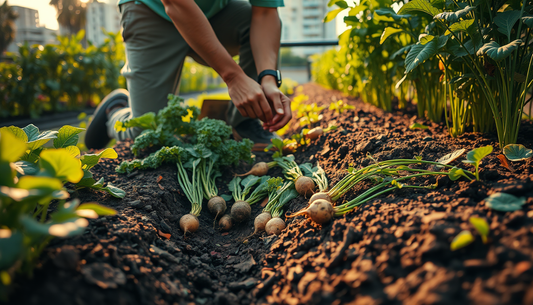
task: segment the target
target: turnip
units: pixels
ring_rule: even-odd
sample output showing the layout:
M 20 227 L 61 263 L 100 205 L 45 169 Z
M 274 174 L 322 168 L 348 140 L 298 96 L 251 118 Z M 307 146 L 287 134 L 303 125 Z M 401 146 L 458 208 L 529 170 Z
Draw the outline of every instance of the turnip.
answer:
M 265 230 L 268 235 L 279 235 L 284 228 L 285 230 L 286 225 L 284 221 L 280 218 L 279 217 L 275 217 L 268 221 L 266 225 Z
M 320 192 L 313 194 L 309 200 L 309 203 L 311 203 L 316 200 L 318 199 L 322 199 L 328 201 L 328 202 L 332 202 L 331 198 L 328 194 L 327 192 Z
M 232 220 L 230 215 L 226 214 L 221 217 L 219 221 L 219 226 L 220 230 L 224 231 L 228 231 L 231 229 L 232 225 Z
M 230 182 L 228 186 L 235 201 L 231 209 L 231 214 L 232 220 L 238 223 L 249 219 L 251 214 L 251 205 L 260 201 L 268 194 L 269 183 L 270 177 L 268 176 L 259 177 L 252 175 L 250 175 L 244 179 L 237 177 L 233 178 Z M 254 185 L 260 183 L 249 196 L 248 195 Z
M 264 231 L 267 224 L 272 218 L 270 212 L 263 212 L 257 216 L 254 221 L 254 231 L 252 235 L 257 233 L 258 232 Z
M 294 156 L 292 155 L 279 157 L 274 159 L 277 163 L 282 169 L 286 179 L 294 182 L 296 189 L 300 195 L 305 197 L 313 194 L 315 188 L 315 184 L 311 178 L 304 176 L 301 169 L 295 161 L 294 163 Z
M 328 222 L 333 218 L 335 213 L 334 210 L 333 205 L 329 202 L 323 199 L 317 199 L 311 203 L 307 209 L 303 210 L 291 215 L 285 216 L 288 218 L 304 215 L 309 217 L 315 222 L 319 224 L 324 224 Z
M 268 162 L 270 163 L 263 162 L 259 162 L 253 166 L 251 170 L 246 173 L 235 175 L 238 177 L 252 175 L 260 177 L 265 175 L 267 174 L 269 169 L 274 167 L 275 165 L 276 167 L 276 162 Z
M 185 214 L 185 215 L 181 217 L 179 222 L 180 226 L 180 227 L 184 232 L 184 237 L 187 232 L 194 233 L 199 227 L 199 222 L 198 218 L 194 215 L 190 214 Z
M 218 219 L 219 215 L 223 215 L 226 210 L 226 201 L 222 197 L 218 196 L 218 189 L 216 186 L 215 180 L 221 175 L 219 171 L 215 170 L 214 168 L 217 158 L 212 156 L 209 160 L 202 160 L 199 171 L 202 185 L 204 198 L 208 200 L 208 208 L 211 213 L 214 214 L 213 229 L 215 226 L 216 220 Z

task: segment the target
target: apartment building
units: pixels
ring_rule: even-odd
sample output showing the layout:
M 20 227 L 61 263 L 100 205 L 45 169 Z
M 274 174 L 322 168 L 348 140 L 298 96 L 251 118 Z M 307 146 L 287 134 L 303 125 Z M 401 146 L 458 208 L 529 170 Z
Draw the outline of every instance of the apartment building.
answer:
M 15 39 L 7 48 L 7 52 L 17 52 L 19 43 L 20 44 L 28 43 L 30 45 L 40 44 L 39 45 L 53 44 L 57 42 L 56 37 L 57 31 L 40 26 L 39 14 L 37 10 L 19 6 L 11 6 L 18 15 L 18 17 L 15 21 L 16 31 Z
M 335 22 L 323 23 L 323 18 L 331 8 L 327 7 L 328 0 L 284 0 L 286 6 L 279 9 L 280 16 L 282 21 L 282 41 L 306 41 L 329 40 L 337 39 Z M 328 47 L 299 47 L 292 50 L 293 53 L 301 56 L 307 56 L 313 54 L 322 52 L 328 49 Z
M 87 40 L 91 42 L 95 45 L 99 45 L 103 44 L 106 38 L 105 32 L 116 32 L 120 31 L 120 14 L 116 4 L 111 4 L 94 1 L 87 3 L 86 28 L 86 34 Z

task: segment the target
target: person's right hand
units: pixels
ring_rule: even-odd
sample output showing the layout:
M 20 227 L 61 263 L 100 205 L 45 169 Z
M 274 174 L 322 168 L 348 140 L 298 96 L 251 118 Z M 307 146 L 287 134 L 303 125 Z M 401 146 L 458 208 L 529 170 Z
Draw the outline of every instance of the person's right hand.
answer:
M 232 101 L 242 115 L 246 117 L 257 118 L 264 122 L 271 122 L 273 115 L 271 107 L 265 96 L 261 86 L 254 80 L 247 76 L 242 72 L 237 75 L 225 83 L 228 85 L 228 91 Z

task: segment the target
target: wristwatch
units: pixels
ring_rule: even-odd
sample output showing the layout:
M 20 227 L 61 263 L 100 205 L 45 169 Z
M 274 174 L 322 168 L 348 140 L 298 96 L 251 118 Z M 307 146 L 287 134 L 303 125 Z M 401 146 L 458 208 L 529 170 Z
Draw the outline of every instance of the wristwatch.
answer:
M 282 79 L 281 74 L 279 70 L 274 70 L 268 69 L 261 72 L 258 77 L 258 83 L 262 84 L 261 83 L 262 78 L 267 75 L 271 75 L 275 77 L 276 78 L 277 86 L 278 87 L 280 87 L 282 83 Z

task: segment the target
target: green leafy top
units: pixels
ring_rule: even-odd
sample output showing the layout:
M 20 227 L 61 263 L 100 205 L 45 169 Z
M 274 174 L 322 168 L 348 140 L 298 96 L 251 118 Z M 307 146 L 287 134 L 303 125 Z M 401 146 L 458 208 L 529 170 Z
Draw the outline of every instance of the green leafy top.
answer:
M 514 211 L 521 209 L 522 205 L 526 203 L 526 197 L 517 197 L 513 195 L 505 193 L 494 193 L 485 199 L 486 205 L 490 208 L 499 211 L 503 212 Z
M 527 149 L 524 145 L 520 144 L 509 144 L 503 148 L 503 154 L 511 161 L 520 161 L 528 159 L 532 157 L 533 155 L 533 150 L 531 149 Z
M 479 180 L 479 165 L 482 159 L 488 155 L 493 151 L 493 147 L 489 145 L 486 146 L 477 148 L 467 153 L 467 160 L 463 160 L 462 162 L 474 165 L 476 170 L 476 179 Z

